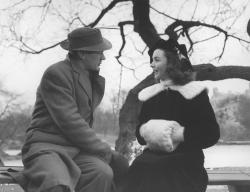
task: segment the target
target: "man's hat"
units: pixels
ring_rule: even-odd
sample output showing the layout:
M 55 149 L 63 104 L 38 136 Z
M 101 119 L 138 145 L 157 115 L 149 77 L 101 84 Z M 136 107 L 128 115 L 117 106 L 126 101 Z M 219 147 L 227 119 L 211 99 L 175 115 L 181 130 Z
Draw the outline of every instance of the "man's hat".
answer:
M 82 27 L 77 29 L 76 29 L 71 32 L 68 34 L 68 38 L 60 43 L 60 45 L 63 49 L 71 51 L 75 50 L 90 51 L 102 51 L 106 50 L 111 49 L 112 45 L 111 42 L 106 39 L 102 37 L 100 30 L 96 28 Z

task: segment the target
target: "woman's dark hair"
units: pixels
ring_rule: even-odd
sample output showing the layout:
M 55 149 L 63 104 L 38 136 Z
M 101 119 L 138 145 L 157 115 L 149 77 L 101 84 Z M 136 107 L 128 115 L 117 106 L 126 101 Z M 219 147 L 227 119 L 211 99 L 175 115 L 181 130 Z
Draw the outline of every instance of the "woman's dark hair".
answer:
M 178 42 L 171 39 L 167 40 L 159 39 L 161 40 L 157 41 L 155 45 L 149 50 L 150 62 L 152 62 L 152 59 L 153 53 L 156 49 L 160 49 L 163 50 L 167 59 L 169 64 L 166 70 L 166 72 L 171 80 L 177 85 L 183 85 L 195 79 L 195 73 L 191 64 L 188 58 L 186 47 L 184 44 L 178 44 Z

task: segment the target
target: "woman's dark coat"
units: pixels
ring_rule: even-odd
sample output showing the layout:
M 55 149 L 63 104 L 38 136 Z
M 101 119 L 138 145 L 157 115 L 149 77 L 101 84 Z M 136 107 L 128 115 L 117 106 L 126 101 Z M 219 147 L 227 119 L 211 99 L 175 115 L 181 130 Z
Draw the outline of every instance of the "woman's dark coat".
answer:
M 173 120 L 185 127 L 184 134 L 184 142 L 179 145 L 175 151 L 167 153 L 168 152 L 153 152 L 147 149 L 139 156 L 135 159 L 130 168 L 127 184 L 124 191 L 129 192 L 205 192 L 208 180 L 207 174 L 204 168 L 204 155 L 202 150 L 213 145 L 218 141 L 220 134 L 218 125 L 212 108 L 206 90 L 202 90 L 193 99 L 186 99 L 179 91 L 168 89 L 157 94 L 143 103 L 139 119 L 139 123 L 136 132 L 137 141 L 142 145 L 146 144 L 145 140 L 140 135 L 139 130 L 141 125 L 152 119 L 158 119 Z

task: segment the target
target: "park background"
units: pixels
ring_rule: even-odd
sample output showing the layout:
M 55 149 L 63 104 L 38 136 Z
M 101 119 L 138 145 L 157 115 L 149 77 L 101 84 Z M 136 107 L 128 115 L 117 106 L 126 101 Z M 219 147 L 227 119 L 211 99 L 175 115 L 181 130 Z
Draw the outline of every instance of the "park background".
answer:
M 32 111 L 35 100 L 35 93 L 43 73 L 47 67 L 60 60 L 64 59 L 67 52 L 59 47 L 58 43 L 67 37 L 68 32 L 80 26 L 89 25 L 100 28 L 103 35 L 112 42 L 113 46 L 112 50 L 105 52 L 106 59 L 102 64 L 100 73 L 106 78 L 106 85 L 105 96 L 100 106 L 95 113 L 94 128 L 100 136 L 114 146 L 119 133 L 119 112 L 125 101 L 129 91 L 152 72 L 149 64 L 148 47 L 139 34 L 135 30 L 134 17 L 135 13 L 133 7 L 136 1 L 124 0 L 35 0 L 0 0 L 0 137 L 0 156 L 6 166 L 20 162 L 20 149 L 24 140 L 25 131 L 30 121 Z M 189 29 L 188 31 L 194 44 L 189 53 L 190 59 L 193 65 L 210 63 L 217 67 L 226 66 L 241 66 L 248 67 L 250 63 L 250 38 L 247 33 L 247 26 L 250 16 L 250 0 L 212 0 L 208 1 L 202 0 L 158 0 L 152 1 L 143 0 L 150 3 L 150 18 L 161 38 L 166 39 L 170 36 L 165 34 L 165 29 L 177 20 L 190 21 L 195 21 L 219 27 L 232 35 L 226 38 L 225 34 L 211 27 L 198 26 Z M 221 136 L 219 145 L 206 151 L 208 168 L 223 167 L 250 167 L 250 158 L 247 152 L 250 148 L 249 144 L 250 138 L 250 81 L 237 79 L 228 79 L 219 81 L 204 81 L 209 90 L 209 94 L 216 116 L 221 128 Z M 179 38 L 179 42 L 191 47 L 187 37 L 184 32 Z M 124 39 L 121 33 L 122 29 L 124 33 Z M 175 31 L 181 31 L 181 27 Z

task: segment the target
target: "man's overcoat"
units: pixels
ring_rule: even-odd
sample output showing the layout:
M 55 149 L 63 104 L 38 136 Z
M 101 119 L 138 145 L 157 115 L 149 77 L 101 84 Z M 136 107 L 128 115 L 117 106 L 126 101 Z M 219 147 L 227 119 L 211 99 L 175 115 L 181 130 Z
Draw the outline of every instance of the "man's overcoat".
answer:
M 92 74 L 82 69 L 79 63 L 67 59 L 51 66 L 45 71 L 37 91 L 36 101 L 31 123 L 27 131 L 27 135 L 25 143 L 23 147 L 22 152 L 24 167 L 24 174 L 27 179 L 25 182 L 21 181 L 22 186 L 28 191 L 41 191 L 49 188 L 55 185 L 64 185 L 69 187 L 73 192 L 81 173 L 79 167 L 75 164 L 74 159 L 80 152 L 96 156 L 109 163 L 111 152 L 110 146 L 97 137 L 97 135 L 91 127 L 93 122 L 93 111 L 100 102 L 103 96 L 105 82 L 104 78 L 96 74 Z

